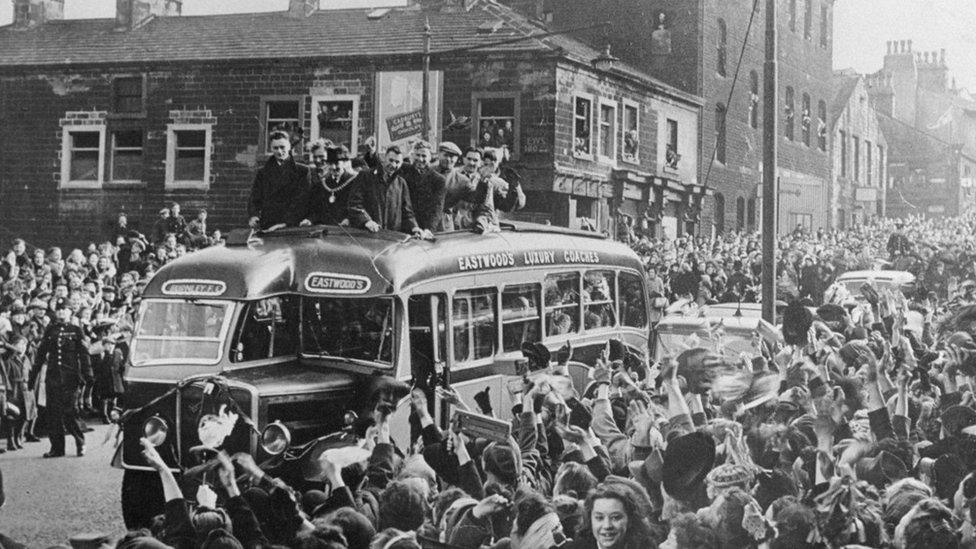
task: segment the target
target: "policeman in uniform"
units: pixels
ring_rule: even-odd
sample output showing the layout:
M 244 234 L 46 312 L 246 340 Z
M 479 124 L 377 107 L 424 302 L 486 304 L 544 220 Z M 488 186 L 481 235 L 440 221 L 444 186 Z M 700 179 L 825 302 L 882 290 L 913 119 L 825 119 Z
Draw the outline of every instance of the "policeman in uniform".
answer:
M 38 372 L 45 363 L 47 367 L 45 380 L 48 406 L 48 415 L 50 419 L 49 434 L 51 445 L 50 452 L 43 454 L 45 458 L 61 457 L 65 455 L 65 436 L 66 432 L 74 437 L 78 456 L 83 456 L 85 452 L 85 439 L 78 416 L 77 398 L 83 383 L 83 376 L 91 370 L 89 354 L 85 344 L 83 330 L 79 327 L 71 324 L 72 313 L 67 300 L 58 300 L 55 320 L 46 330 L 39 346 L 35 367 Z

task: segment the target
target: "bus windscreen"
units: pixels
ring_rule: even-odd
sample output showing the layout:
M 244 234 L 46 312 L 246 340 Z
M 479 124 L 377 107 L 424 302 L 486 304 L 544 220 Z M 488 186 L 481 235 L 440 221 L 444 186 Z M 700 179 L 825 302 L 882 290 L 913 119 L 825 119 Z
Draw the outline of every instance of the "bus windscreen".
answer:
M 303 353 L 312 356 L 330 356 L 374 362 L 392 363 L 393 334 L 394 324 L 392 298 L 327 298 L 305 297 L 302 307 Z

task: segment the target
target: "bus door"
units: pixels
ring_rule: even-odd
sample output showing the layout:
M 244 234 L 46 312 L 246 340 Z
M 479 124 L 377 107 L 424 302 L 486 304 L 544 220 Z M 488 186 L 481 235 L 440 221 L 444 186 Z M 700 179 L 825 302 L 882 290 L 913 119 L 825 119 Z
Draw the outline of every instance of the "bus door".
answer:
M 411 384 L 425 390 L 432 415 L 438 422 L 443 410 L 435 409 L 435 401 L 434 386 L 444 385 L 446 381 L 445 366 L 446 344 L 446 314 L 447 298 L 445 293 L 412 295 L 408 301 L 408 312 L 410 339 Z

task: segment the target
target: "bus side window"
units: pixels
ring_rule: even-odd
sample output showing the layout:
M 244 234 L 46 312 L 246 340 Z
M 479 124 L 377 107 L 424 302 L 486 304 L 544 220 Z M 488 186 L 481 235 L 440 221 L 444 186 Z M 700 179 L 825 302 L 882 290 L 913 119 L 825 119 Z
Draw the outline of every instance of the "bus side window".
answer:
M 497 335 L 497 329 L 495 303 L 497 290 L 493 288 L 488 289 L 461 291 L 455 294 L 452 307 L 454 346 L 454 357 L 456 362 L 460 362 L 490 357 L 495 354 Z
M 503 352 L 519 351 L 523 343 L 541 341 L 540 289 L 538 285 L 518 285 L 505 287 L 502 293 Z
M 623 325 L 636 328 L 645 328 L 648 322 L 644 286 L 640 277 L 631 273 L 621 272 L 619 276 L 620 317 Z
M 579 311 L 579 275 L 575 273 L 552 274 L 546 277 L 544 289 L 545 301 L 546 333 L 550 336 L 577 332 L 580 326 Z
M 584 318 L 584 329 L 591 330 L 606 327 L 612 327 L 616 325 L 615 288 L 615 277 L 613 271 L 591 271 L 586 273 L 583 280 L 584 284 L 583 299 L 585 305 Z

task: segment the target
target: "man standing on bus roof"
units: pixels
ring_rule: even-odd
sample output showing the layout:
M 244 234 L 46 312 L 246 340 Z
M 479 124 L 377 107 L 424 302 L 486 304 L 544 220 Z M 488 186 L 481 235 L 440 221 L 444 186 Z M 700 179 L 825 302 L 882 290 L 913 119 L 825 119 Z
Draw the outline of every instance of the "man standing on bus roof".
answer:
M 82 329 L 71 323 L 72 313 L 67 300 L 59 300 L 56 305 L 55 320 L 46 330 L 38 348 L 34 372 L 39 372 L 46 365 L 45 379 L 49 425 L 50 452 L 43 454 L 45 458 L 63 457 L 65 453 L 65 431 L 75 439 L 77 455 L 82 457 L 85 452 L 85 439 L 78 416 L 77 399 L 84 381 L 91 375 L 90 357 Z
M 459 147 L 453 142 L 445 141 L 438 146 L 438 160 L 437 171 L 445 177 L 445 184 L 446 188 L 443 221 L 443 230 L 449 231 L 457 229 L 455 218 L 458 204 L 466 199 L 476 189 L 470 178 L 457 167 L 458 160 L 462 153 Z
M 474 199 L 475 230 L 482 233 L 490 230 L 498 224 L 497 209 L 506 212 L 511 212 L 525 207 L 526 198 L 521 188 L 517 173 L 513 171 L 508 175 L 509 181 L 500 177 L 500 166 L 503 159 L 501 155 L 505 154 L 506 148 L 496 149 L 488 148 L 482 152 L 482 164 L 478 171 L 480 177 L 477 184 Z
M 328 147 L 326 140 L 318 139 L 311 144 L 311 153 L 314 164 L 310 185 L 306 196 L 301 205 L 305 210 L 300 225 L 321 224 L 337 225 L 348 224 L 348 204 L 356 176 L 354 172 L 344 170 L 341 165 L 349 159 L 349 150 L 345 147 Z
M 310 171 L 308 167 L 295 161 L 291 153 L 291 140 L 285 131 L 273 131 L 270 136 L 272 154 L 262 168 L 258 170 L 252 188 L 248 208 L 249 224 L 253 229 L 272 230 L 290 225 L 297 225 L 303 210 L 298 204 L 303 198 L 310 179 Z
M 419 228 L 415 217 L 407 184 L 399 173 L 403 160 L 402 151 L 396 146 L 390 146 L 387 150 L 380 167 L 360 172 L 355 181 L 349 203 L 349 218 L 354 226 L 375 232 L 381 229 L 404 232 L 426 239 L 432 238 L 431 231 Z
M 443 214 L 446 189 L 445 177 L 431 167 L 432 155 L 431 144 L 421 139 L 414 145 L 412 153 L 412 162 L 401 167 L 400 174 L 407 183 L 417 223 L 420 228 L 436 232 L 443 231 Z

